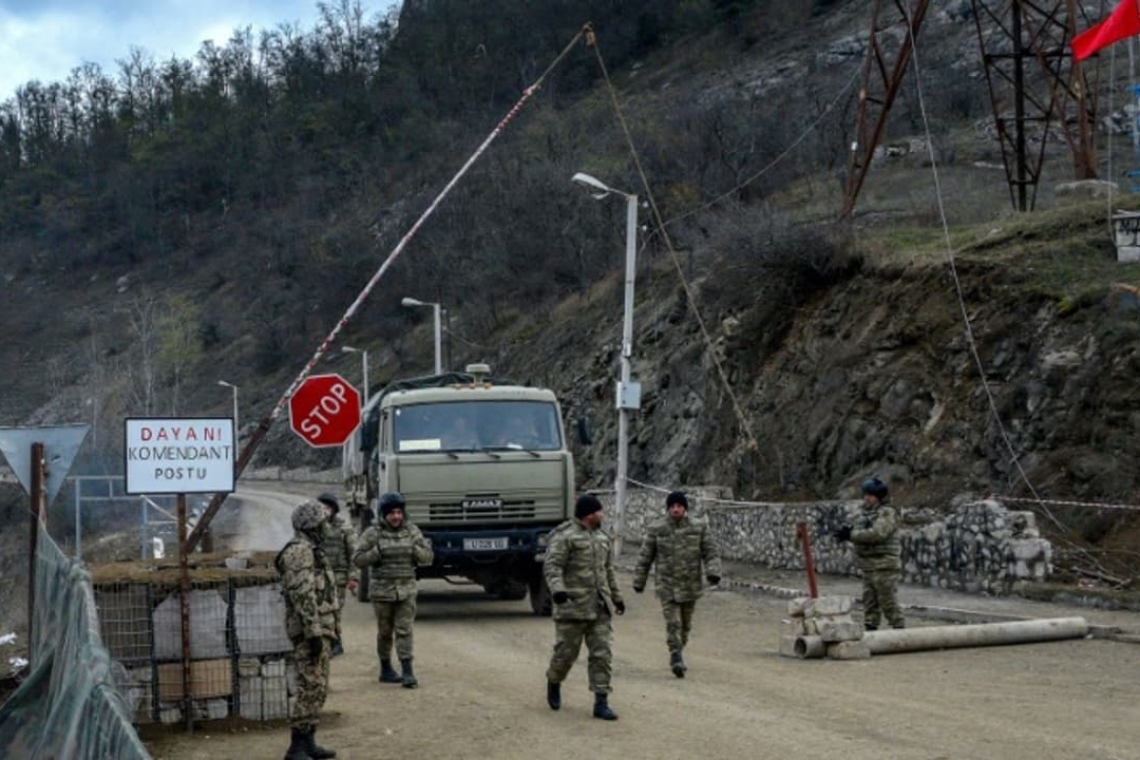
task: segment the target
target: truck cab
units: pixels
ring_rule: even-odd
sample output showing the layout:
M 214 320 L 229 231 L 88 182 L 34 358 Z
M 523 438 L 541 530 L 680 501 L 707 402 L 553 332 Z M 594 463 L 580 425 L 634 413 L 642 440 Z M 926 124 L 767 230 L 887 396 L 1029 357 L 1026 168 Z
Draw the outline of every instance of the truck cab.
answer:
M 549 594 L 541 577 L 547 534 L 572 514 L 574 467 L 557 398 L 551 390 L 491 380 L 486 365 L 471 365 L 466 372 L 395 382 L 369 400 L 356 442 L 345 449 L 345 473 L 350 507 L 361 531 L 373 518 L 371 504 L 384 491 L 401 491 L 407 504 L 406 516 L 433 542 L 434 564 L 419 570 L 420 577 L 462 577 L 481 585 L 489 593 L 504 599 L 521 599 L 529 594 L 535 614 L 550 614 Z

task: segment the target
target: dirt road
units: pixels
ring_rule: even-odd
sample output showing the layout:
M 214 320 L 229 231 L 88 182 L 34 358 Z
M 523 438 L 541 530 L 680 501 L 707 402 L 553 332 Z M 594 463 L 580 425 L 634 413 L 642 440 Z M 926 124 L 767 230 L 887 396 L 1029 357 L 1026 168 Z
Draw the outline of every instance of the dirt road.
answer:
M 583 660 L 578 663 L 565 686 L 563 711 L 552 713 L 544 702 L 544 670 L 552 642 L 552 622 L 530 616 L 527 603 L 493 601 L 475 590 L 434 581 L 423 584 L 416 632 L 418 691 L 377 684 L 371 607 L 351 601 L 346 610 L 346 655 L 334 660 L 331 690 L 319 738 L 346 760 L 381 758 L 621 758 L 737 758 L 772 757 L 925 760 L 1125 760 L 1139 757 L 1140 646 L 1091 640 L 886 656 L 860 662 L 798 661 L 778 657 L 776 649 L 785 603 L 774 598 L 730 591 L 712 592 L 699 605 L 694 639 L 687 653 L 690 676 L 678 681 L 667 669 L 660 614 L 652 596 L 629 594 L 630 613 L 616 621 L 614 706 L 621 720 L 610 724 L 591 718 Z M 146 736 L 154 756 L 165 760 L 280 759 L 288 742 L 285 727 L 250 728 L 203 729 L 189 738 L 179 733 Z
M 924 760 L 1133 760 L 1140 757 L 1140 724 L 1135 717 L 1140 698 L 1140 646 L 1098 639 L 885 656 L 858 662 L 789 660 L 775 653 L 787 603 L 774 597 L 727 590 L 708 593 L 698 608 L 695 634 L 688 651 L 689 677 L 678 681 L 668 670 L 659 609 L 653 596 L 627 593 L 630 612 L 616 621 L 613 705 L 621 717 L 615 724 L 592 719 L 582 659 L 564 687 L 564 708 L 556 714 L 545 705 L 544 673 L 553 638 L 552 622 L 531 616 L 528 603 L 491 600 L 475 588 L 423 582 L 416 631 L 418 690 L 378 684 L 371 607 L 351 600 L 345 611 L 346 655 L 336 659 L 319 739 L 345 760 L 499 758 L 533 759 L 736 758 L 771 757 Z M 177 729 L 149 729 L 143 734 L 156 760 L 278 759 L 289 742 L 283 725 L 208 725 L 189 737 Z M 255 485 L 218 520 L 216 533 L 234 548 L 277 548 L 287 539 L 290 508 L 313 489 Z M 964 608 L 974 597 L 960 596 Z

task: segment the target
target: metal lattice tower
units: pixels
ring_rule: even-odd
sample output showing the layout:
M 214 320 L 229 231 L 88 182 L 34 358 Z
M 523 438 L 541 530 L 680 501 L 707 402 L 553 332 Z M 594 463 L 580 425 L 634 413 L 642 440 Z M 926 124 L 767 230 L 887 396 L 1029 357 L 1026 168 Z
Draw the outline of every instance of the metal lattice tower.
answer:
M 1074 0 L 971 0 L 992 106 L 996 137 L 1000 143 L 1013 207 L 1024 212 L 1033 208 L 1051 122 L 1057 122 L 1071 151 L 1076 179 L 1096 177 L 1096 158 L 1093 143 L 1095 120 L 1095 88 L 1089 88 L 1083 68 L 1072 58 L 1069 44 L 1079 25 L 1082 30 L 1093 24 L 1083 5 Z M 849 218 L 885 129 L 887 117 L 904 78 L 930 1 L 920 0 L 875 0 L 866 58 L 863 67 L 855 140 L 851 147 L 842 218 Z M 1099 19 L 1104 15 L 1104 0 L 1097 0 Z
M 1073 59 L 1069 45 L 1079 22 L 1082 29 L 1091 25 L 1083 7 L 1074 0 L 971 0 L 992 106 L 994 120 L 1014 210 L 1025 211 L 1033 209 L 1051 124 L 1056 123 L 1069 146 L 1076 179 L 1096 178 L 1096 156 L 1093 142 L 1095 122 L 1095 89 L 1090 90 L 1081 66 Z M 1099 0 L 1100 16 L 1105 2 Z

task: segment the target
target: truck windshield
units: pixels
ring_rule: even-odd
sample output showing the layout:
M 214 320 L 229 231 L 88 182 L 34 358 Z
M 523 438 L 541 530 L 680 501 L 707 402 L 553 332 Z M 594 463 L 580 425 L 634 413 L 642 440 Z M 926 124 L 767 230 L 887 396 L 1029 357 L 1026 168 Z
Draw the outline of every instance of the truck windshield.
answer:
M 537 451 L 556 451 L 563 448 L 557 408 L 554 403 L 541 401 L 525 401 L 487 400 L 405 405 L 393 410 L 393 429 L 395 448 L 397 452 L 431 451 L 514 450 Z

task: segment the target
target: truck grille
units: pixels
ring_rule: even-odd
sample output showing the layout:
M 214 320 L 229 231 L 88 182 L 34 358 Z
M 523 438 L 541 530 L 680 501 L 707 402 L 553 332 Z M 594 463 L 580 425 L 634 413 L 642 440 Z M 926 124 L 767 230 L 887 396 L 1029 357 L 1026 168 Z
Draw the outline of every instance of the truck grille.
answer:
M 534 500 L 520 501 L 503 501 L 498 499 L 476 498 L 459 502 L 445 503 L 433 503 L 429 505 L 429 515 L 432 522 L 440 521 L 473 522 L 528 520 L 534 519 L 537 514 Z

